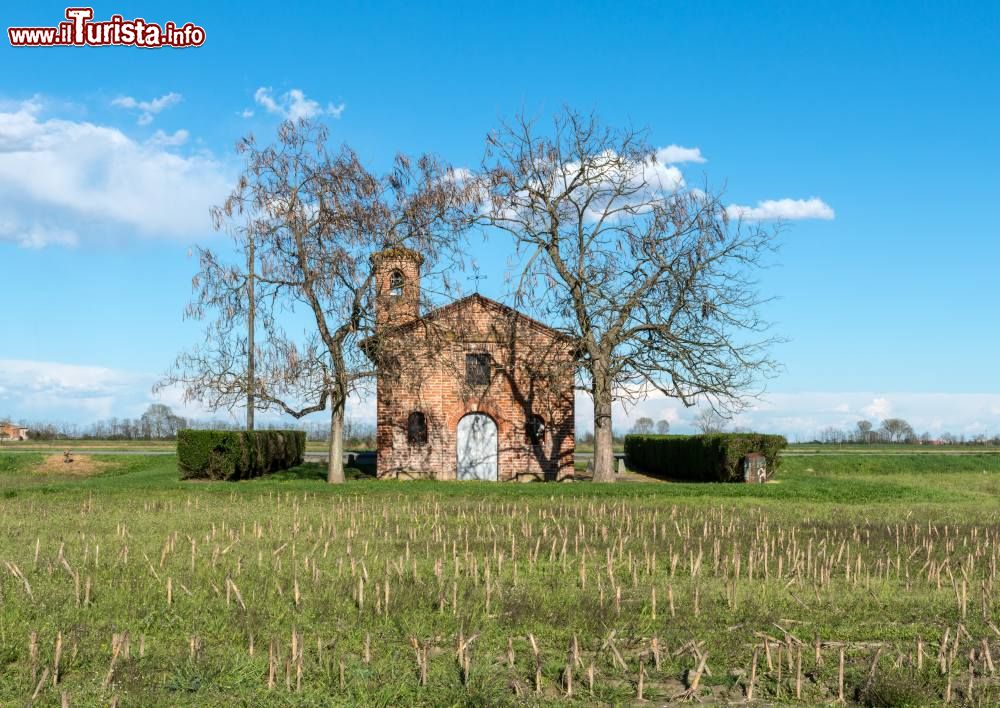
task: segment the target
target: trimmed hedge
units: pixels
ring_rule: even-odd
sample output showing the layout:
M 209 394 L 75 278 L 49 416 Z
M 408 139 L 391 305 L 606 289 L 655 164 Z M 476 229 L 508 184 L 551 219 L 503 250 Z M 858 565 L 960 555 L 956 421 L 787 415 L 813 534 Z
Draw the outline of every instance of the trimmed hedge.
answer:
M 743 482 L 742 458 L 750 453 L 761 453 L 765 455 L 769 479 L 773 477 L 778 468 L 780 450 L 787 446 L 787 440 L 783 436 L 752 433 L 717 433 L 701 435 L 627 435 L 625 439 L 626 460 L 629 467 L 679 480 L 713 482 Z
M 240 480 L 256 477 L 302 464 L 305 450 L 305 433 L 301 431 L 281 430 L 243 431 L 187 430 L 178 431 L 177 441 L 178 468 L 182 479 Z

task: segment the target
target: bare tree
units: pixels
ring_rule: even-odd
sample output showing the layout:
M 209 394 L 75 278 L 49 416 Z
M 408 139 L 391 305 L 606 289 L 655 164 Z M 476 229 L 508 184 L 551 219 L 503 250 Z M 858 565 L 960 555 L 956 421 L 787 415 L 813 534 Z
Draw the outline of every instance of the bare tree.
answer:
M 521 260 L 515 287 L 519 305 L 531 308 L 577 341 L 579 386 L 594 398 L 595 481 L 613 481 L 612 404 L 617 399 L 641 397 L 654 390 L 692 405 L 699 400 L 728 413 L 744 407 L 750 389 L 777 366 L 767 352 L 773 340 L 757 310 L 764 301 L 756 291 L 755 274 L 773 249 L 775 230 L 731 218 L 719 197 L 705 189 L 688 189 L 675 168 L 659 163 L 640 131 L 605 129 L 595 118 L 567 110 L 556 118 L 548 132 L 522 116 L 488 137 L 483 173 L 488 199 L 481 221 L 514 237 Z
M 881 427 L 885 432 L 890 442 L 906 442 L 915 435 L 912 426 L 905 420 L 898 418 L 890 418 L 882 421 Z
M 163 404 L 151 404 L 140 418 L 140 425 L 143 430 L 148 431 L 148 437 L 152 439 L 175 438 L 179 430 L 185 427 L 187 421 L 182 417 L 175 415 L 169 407 Z
M 867 420 L 861 420 L 856 423 L 858 438 L 860 442 L 871 442 L 871 433 L 873 426 L 871 422 Z
M 257 320 L 262 334 L 255 348 L 257 362 L 252 391 L 258 408 L 277 410 L 297 418 L 330 408 L 329 483 L 344 482 L 342 455 L 346 403 L 350 395 L 362 389 L 374 374 L 375 364 L 361 352 L 358 342 L 375 332 L 372 255 L 387 248 L 400 247 L 417 250 L 430 262 L 455 245 L 457 234 L 469 223 L 464 209 L 471 189 L 448 166 L 427 155 L 414 161 L 398 155 L 387 175 L 377 175 L 369 171 L 346 145 L 332 155 L 326 151 L 326 128 L 307 121 L 282 123 L 275 144 L 260 147 L 251 135 L 236 146 L 247 163 L 234 191 L 213 214 L 217 224 L 231 232 L 238 246 L 253 242 L 258 266 L 254 279 Z M 165 383 L 182 382 L 186 398 L 207 401 L 211 408 L 231 404 L 247 393 L 240 335 L 225 321 L 210 326 L 204 347 L 179 362 L 179 369 Z M 223 307 L 226 315 L 240 315 L 248 307 L 237 268 L 220 266 L 216 255 L 203 251 L 202 277 L 212 282 L 196 282 L 195 309 Z M 283 323 L 294 322 L 302 329 L 290 332 Z
M 693 425 L 703 434 L 716 433 L 722 432 L 725 428 L 726 424 L 726 420 L 713 409 L 709 408 L 703 408 L 698 414 Z
M 177 356 L 169 373 L 153 387 L 156 393 L 169 386 L 179 385 L 183 388 L 185 401 L 198 401 L 211 411 L 226 410 L 231 412 L 240 407 L 246 407 L 247 430 L 253 430 L 253 410 L 265 410 L 269 407 L 266 401 L 255 399 L 254 392 L 262 384 L 254 372 L 254 360 L 259 353 L 253 337 L 256 303 L 263 295 L 255 276 L 256 260 L 250 235 L 239 229 L 228 229 L 232 235 L 234 250 L 244 253 L 245 263 L 227 260 L 222 254 L 212 249 L 197 247 L 199 270 L 192 280 L 193 297 L 185 310 L 185 318 L 205 322 L 203 340 Z M 217 207 L 212 210 L 218 228 L 228 227 Z
M 648 417 L 640 417 L 635 422 L 632 429 L 634 434 L 648 434 L 652 432 L 654 427 L 654 421 Z
M 669 433 L 670 429 L 670 423 L 666 420 L 660 419 L 656 424 L 656 429 L 657 433 L 661 435 L 665 435 Z

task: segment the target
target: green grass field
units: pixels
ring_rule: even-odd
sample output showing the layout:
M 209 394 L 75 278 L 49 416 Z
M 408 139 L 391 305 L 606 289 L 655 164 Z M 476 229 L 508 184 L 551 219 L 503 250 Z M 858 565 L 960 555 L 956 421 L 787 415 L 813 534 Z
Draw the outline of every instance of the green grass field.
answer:
M 781 453 L 786 455 L 813 454 L 827 455 L 842 454 L 855 455 L 859 454 L 878 455 L 887 455 L 898 454 L 909 455 L 926 454 L 931 455 L 968 454 L 979 455 L 1000 453 L 1000 448 L 990 445 L 966 444 L 958 444 L 941 446 L 906 444 L 874 444 L 870 445 L 856 444 L 832 444 L 820 445 L 809 443 L 795 443 L 790 445 Z
M 41 454 L 0 454 L 0 704 L 79 705 L 406 705 L 612 703 L 681 701 L 828 704 L 839 700 L 866 705 L 997 704 L 1000 690 L 993 663 L 1000 660 L 996 574 L 1000 525 L 1000 454 L 793 455 L 784 460 L 776 482 L 766 485 L 656 484 L 489 484 L 375 481 L 361 476 L 340 487 L 326 486 L 322 467 L 308 464 L 280 475 L 239 483 L 180 482 L 172 456 L 99 457 L 92 477 L 64 470 Z
M 176 440 L 117 440 L 113 441 L 99 440 L 37 440 L 17 441 L 5 440 L 0 443 L 0 453 L 7 451 L 63 451 L 68 449 L 76 451 L 93 450 L 176 450 Z

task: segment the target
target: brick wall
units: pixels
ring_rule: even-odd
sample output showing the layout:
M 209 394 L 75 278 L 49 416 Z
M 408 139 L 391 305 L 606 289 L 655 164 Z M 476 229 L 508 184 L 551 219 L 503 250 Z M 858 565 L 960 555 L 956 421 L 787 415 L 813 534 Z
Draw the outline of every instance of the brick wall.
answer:
M 377 327 L 399 325 L 414 320 L 419 316 L 420 300 L 420 267 L 423 262 L 422 256 L 411 250 L 403 248 L 395 248 L 379 252 L 372 258 L 375 269 L 376 315 Z M 401 278 L 402 287 L 394 290 L 392 280 L 394 276 Z
M 551 332 L 476 295 L 440 310 L 438 316 L 422 319 L 399 332 L 385 334 L 380 341 L 376 357 L 379 362 L 377 417 L 378 470 L 381 477 L 393 477 L 406 472 L 428 474 L 439 479 L 457 478 L 456 427 L 463 416 L 476 412 L 488 414 L 498 426 L 498 471 L 500 480 L 535 478 L 561 479 L 573 474 L 574 430 L 573 357 L 568 344 Z M 493 361 L 491 383 L 477 387 L 466 383 L 465 354 L 474 352 L 489 353 Z M 407 419 L 414 410 L 425 413 L 429 435 L 426 444 L 410 444 L 407 434 Z M 541 444 L 532 444 L 526 429 L 531 415 L 541 415 L 546 425 Z

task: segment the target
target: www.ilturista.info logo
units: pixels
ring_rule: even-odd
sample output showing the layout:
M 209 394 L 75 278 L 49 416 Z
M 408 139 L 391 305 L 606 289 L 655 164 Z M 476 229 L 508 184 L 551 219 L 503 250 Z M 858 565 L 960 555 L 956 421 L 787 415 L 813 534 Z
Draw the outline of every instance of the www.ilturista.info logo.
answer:
M 70 7 L 65 10 L 66 21 L 54 27 L 8 27 L 9 40 L 12 46 L 104 46 L 113 45 L 151 48 L 170 47 L 179 48 L 200 46 L 205 43 L 206 35 L 205 29 L 190 22 L 180 25 L 168 21 L 162 25 L 146 21 L 141 18 L 126 20 L 120 15 L 112 15 L 108 21 L 93 21 L 94 11 L 89 7 Z

